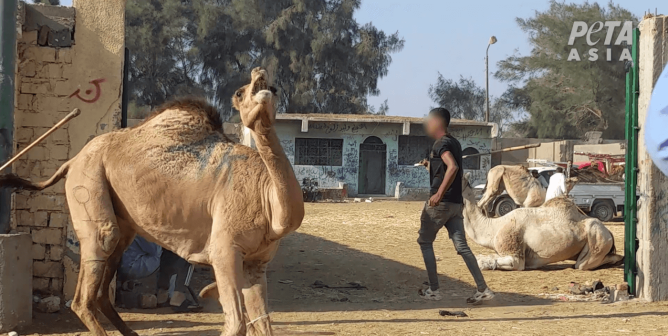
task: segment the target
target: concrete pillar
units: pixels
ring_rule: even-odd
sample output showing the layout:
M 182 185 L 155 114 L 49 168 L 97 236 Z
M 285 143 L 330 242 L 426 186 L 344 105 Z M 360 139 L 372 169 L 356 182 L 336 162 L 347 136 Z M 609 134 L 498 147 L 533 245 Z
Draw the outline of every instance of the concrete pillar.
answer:
M 32 237 L 28 234 L 23 233 L 19 234 L 0 234 L 0 333 L 8 332 L 17 327 L 25 326 L 30 324 L 32 319 L 32 257 L 31 253 L 32 245 Z
M 639 60 L 639 103 L 638 112 L 640 130 L 638 152 L 639 176 L 638 174 L 639 201 L 637 235 L 639 242 L 637 257 L 638 276 L 637 281 L 637 293 L 639 297 L 652 301 L 668 300 L 668 234 L 668 178 L 659 171 L 650 158 L 644 140 L 645 121 L 653 88 L 668 60 L 668 16 L 660 16 L 646 19 L 640 23 Z

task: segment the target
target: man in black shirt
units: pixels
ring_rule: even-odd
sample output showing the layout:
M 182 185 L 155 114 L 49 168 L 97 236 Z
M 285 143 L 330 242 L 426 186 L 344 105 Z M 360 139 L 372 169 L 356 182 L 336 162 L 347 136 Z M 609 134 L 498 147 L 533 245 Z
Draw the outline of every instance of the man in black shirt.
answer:
M 450 114 L 448 110 L 443 108 L 436 108 L 430 112 L 425 125 L 426 132 L 431 138 L 436 139 L 430 154 L 429 166 L 431 189 L 431 196 L 424 208 L 421 217 L 421 226 L 418 240 L 428 274 L 430 286 L 423 293 L 424 299 L 440 300 L 438 276 L 434 251 L 433 243 L 439 230 L 445 225 L 457 251 L 463 258 L 477 285 L 477 291 L 473 297 L 467 299 L 468 303 L 475 304 L 494 298 L 494 293 L 488 288 L 486 284 L 475 257 L 467 244 L 463 221 L 462 173 L 462 151 L 460 143 L 447 132 L 450 121 Z

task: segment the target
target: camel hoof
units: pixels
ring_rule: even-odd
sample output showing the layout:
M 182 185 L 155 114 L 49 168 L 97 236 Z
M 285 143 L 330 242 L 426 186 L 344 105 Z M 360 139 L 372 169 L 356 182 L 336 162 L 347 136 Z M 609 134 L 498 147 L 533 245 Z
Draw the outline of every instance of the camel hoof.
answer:
M 478 260 L 478 265 L 481 270 L 494 270 L 498 267 L 497 266 L 496 260 L 492 259 L 483 258 Z

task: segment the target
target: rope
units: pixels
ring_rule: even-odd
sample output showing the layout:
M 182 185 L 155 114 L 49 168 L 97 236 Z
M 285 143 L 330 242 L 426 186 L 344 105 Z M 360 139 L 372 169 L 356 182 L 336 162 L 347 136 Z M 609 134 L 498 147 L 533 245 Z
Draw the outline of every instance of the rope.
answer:
M 266 313 L 254 319 L 246 324 L 248 326 L 249 326 L 262 319 L 267 318 L 268 318 L 270 313 Z

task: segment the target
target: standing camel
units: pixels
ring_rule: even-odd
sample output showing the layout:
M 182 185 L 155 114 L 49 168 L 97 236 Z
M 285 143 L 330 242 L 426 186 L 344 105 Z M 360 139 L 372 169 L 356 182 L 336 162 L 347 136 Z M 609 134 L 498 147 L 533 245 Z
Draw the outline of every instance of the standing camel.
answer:
M 538 207 L 544 203 L 546 194 L 546 190 L 535 177 L 534 178 L 525 166 L 518 166 L 500 165 L 494 167 L 488 172 L 487 181 L 482 198 L 477 203 L 480 208 L 486 209 L 491 202 L 505 190 L 515 203 L 523 207 Z
M 624 258 L 616 253 L 613 235 L 601 221 L 584 215 L 573 202 L 564 197 L 555 198 L 536 208 L 525 208 L 517 209 L 500 218 L 490 218 L 484 215 L 481 209 L 475 204 L 475 195 L 466 180 L 463 187 L 465 228 L 467 235 L 480 245 L 493 250 L 498 254 L 491 256 L 478 256 L 478 262 L 481 269 L 521 270 L 538 268 L 548 264 L 568 260 L 576 261 L 574 268 L 581 270 L 593 270 L 603 265 L 616 263 Z
M 267 308 L 266 266 L 276 253 L 279 240 L 300 226 L 304 215 L 301 189 L 273 127 L 275 119 L 275 89 L 268 85 L 266 71 L 256 67 L 252 72 L 250 84 L 238 89 L 232 98 L 235 108 L 239 110 L 244 125 L 250 129 L 258 151 L 232 142 L 224 135 L 218 111 L 204 101 L 188 99 L 171 102 L 156 111 L 139 126 L 99 136 L 88 143 L 81 152 L 62 166 L 53 177 L 43 183 L 34 183 L 11 175 L 0 177 L 0 186 L 39 191 L 54 184 L 67 174 L 66 193 L 74 229 L 80 242 L 81 256 L 80 272 L 72 309 L 95 336 L 107 336 L 95 314 L 99 309 L 124 336 L 136 336 L 115 311 L 106 292 L 119 264 L 123 252 L 137 234 L 170 250 L 192 263 L 213 266 L 220 302 L 225 312 L 224 336 L 259 335 L 273 335 Z

